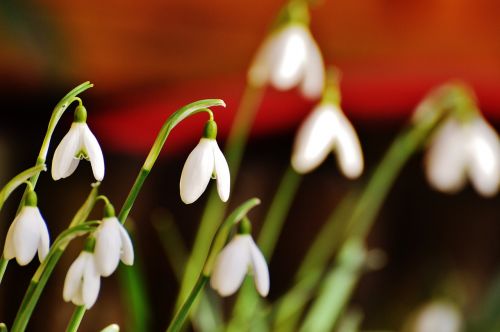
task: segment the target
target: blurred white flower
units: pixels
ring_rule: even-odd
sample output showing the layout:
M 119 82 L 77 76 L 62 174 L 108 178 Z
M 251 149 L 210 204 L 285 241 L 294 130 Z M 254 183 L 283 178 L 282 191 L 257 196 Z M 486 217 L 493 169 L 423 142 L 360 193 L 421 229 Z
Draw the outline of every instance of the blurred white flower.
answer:
M 86 309 L 90 309 L 96 301 L 99 293 L 100 285 L 100 275 L 96 268 L 93 254 L 86 251 L 82 251 L 76 260 L 72 264 L 69 269 L 65 279 L 63 291 L 63 298 L 66 302 L 70 301 L 77 306 L 84 305 Z
M 41 263 L 45 258 L 49 251 L 49 235 L 47 227 L 43 218 L 37 206 L 24 206 L 11 224 L 7 234 L 3 254 L 6 259 L 11 259 L 15 257 L 19 265 L 25 265 L 32 261 L 38 250 L 38 257 Z
M 248 272 L 253 273 L 254 281 L 256 288 L 260 295 L 264 297 L 268 295 L 270 284 L 268 266 L 261 252 L 255 243 L 250 234 L 236 234 L 233 238 L 219 254 L 216 260 L 210 282 L 212 288 L 218 292 L 222 296 L 229 296 L 236 292 L 242 283 L 247 273 Z
M 316 106 L 300 127 L 297 133 L 291 160 L 292 165 L 295 170 L 300 173 L 306 173 L 311 171 L 320 165 L 331 151 L 335 151 L 337 157 L 337 161 L 343 174 L 349 178 L 356 178 L 362 173 L 364 165 L 362 150 L 358 137 L 354 129 L 339 107 L 334 104 L 328 103 L 322 103 Z
M 461 331 L 462 321 L 461 315 L 456 306 L 450 303 L 442 301 L 436 301 L 427 305 L 420 310 L 415 319 L 413 332 L 457 332 Z
M 108 326 L 101 330 L 101 332 L 119 332 L 120 330 L 120 328 L 118 324 L 112 324 Z
M 269 83 L 274 87 L 280 90 L 287 90 L 299 85 L 303 95 L 309 98 L 316 98 L 321 95 L 324 85 L 325 70 L 321 53 L 307 26 L 303 24 L 296 24 L 292 23 L 284 26 L 267 37 L 257 52 L 248 72 L 248 78 L 250 83 L 259 87 Z
M 203 137 L 195 148 L 188 157 L 183 168 L 180 180 L 180 195 L 183 202 L 189 204 L 197 200 L 205 190 L 211 178 L 217 179 L 217 188 L 219 196 L 224 203 L 228 200 L 230 192 L 230 174 L 228 164 L 215 139 Z
M 95 232 L 95 241 L 94 257 L 97 270 L 101 276 L 107 277 L 115 271 L 118 265 L 120 260 L 127 265 L 133 265 L 134 258 L 134 254 L 132 242 L 127 231 L 115 216 L 109 217 L 103 219 L 102 223 Z
M 94 177 L 98 181 L 102 181 L 105 173 L 104 159 L 102 151 L 96 138 L 90 130 L 86 122 L 73 122 L 69 131 L 64 137 L 56 149 L 53 158 L 51 170 L 52 176 L 55 181 L 70 176 L 76 169 L 81 159 L 86 159 L 90 161 Z
M 500 142 L 496 132 L 481 116 L 477 117 L 467 122 L 461 122 L 452 118 L 448 119 L 438 130 L 433 138 L 425 160 L 426 172 L 429 183 L 436 189 L 448 193 L 453 193 L 463 188 L 468 177 L 476 190 L 482 195 L 488 197 L 496 194 L 500 184 Z

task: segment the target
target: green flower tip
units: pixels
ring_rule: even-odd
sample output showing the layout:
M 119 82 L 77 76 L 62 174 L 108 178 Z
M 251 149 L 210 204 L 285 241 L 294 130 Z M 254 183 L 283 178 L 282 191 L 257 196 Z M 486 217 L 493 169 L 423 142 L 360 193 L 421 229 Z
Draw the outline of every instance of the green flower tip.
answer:
M 87 118 L 87 112 L 84 106 L 82 105 L 80 105 L 76 107 L 74 114 L 74 122 L 81 123 L 85 123 Z
M 96 241 L 94 237 L 92 236 L 90 237 L 88 237 L 84 244 L 84 246 L 83 251 L 91 253 L 95 252 L 94 251 Z
M 115 210 L 112 204 L 111 203 L 107 203 L 104 207 L 104 218 L 114 217 L 115 215 Z
M 215 121 L 213 120 L 208 120 L 206 124 L 205 125 L 203 135 L 204 138 L 215 139 L 217 135 L 217 125 Z
M 237 233 L 240 234 L 251 234 L 252 230 L 252 226 L 250 220 L 247 218 L 249 217 L 244 217 L 238 226 L 238 230 Z
M 37 205 L 37 195 L 34 190 L 29 190 L 26 196 L 25 203 L 24 205 L 27 206 L 36 207 Z

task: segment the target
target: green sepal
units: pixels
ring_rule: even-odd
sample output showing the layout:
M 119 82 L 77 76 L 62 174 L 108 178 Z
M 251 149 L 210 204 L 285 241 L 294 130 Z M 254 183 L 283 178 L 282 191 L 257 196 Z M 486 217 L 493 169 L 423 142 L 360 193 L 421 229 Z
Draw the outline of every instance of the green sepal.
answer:
M 252 230 L 252 226 L 250 220 L 249 221 L 248 217 L 244 217 L 239 224 L 238 227 L 237 233 L 241 235 L 246 235 L 251 234 Z
M 104 207 L 104 218 L 116 217 L 115 216 L 115 210 L 112 204 L 110 203 L 106 203 Z
M 24 204 L 26 206 L 36 207 L 37 205 L 37 195 L 34 190 L 31 190 L 27 192 Z
M 205 138 L 212 139 L 216 139 L 217 133 L 217 126 L 216 122 L 212 120 L 208 120 L 205 125 L 203 133 L 203 137 Z
M 85 123 L 87 119 L 87 112 L 84 106 L 82 105 L 80 105 L 76 107 L 74 114 L 74 122 L 79 123 Z

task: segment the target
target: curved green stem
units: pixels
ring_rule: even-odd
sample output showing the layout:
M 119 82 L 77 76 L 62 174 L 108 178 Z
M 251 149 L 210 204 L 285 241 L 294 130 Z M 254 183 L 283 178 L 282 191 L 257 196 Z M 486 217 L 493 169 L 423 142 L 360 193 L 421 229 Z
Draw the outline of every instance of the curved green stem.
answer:
M 62 232 L 57 238 L 52 245 L 47 256 L 37 269 L 26 292 L 15 319 L 12 328 L 11 332 L 21 332 L 25 330 L 33 311 L 48 280 L 57 263 L 65 250 L 68 244 L 74 237 L 86 234 L 95 228 L 98 222 L 90 222 L 84 223 L 94 206 L 98 190 L 98 185 L 94 185 L 89 195 L 83 205 L 77 212 L 73 218 L 68 229 Z
M 60 119 L 68 107 L 72 103 L 76 100 L 81 104 L 81 99 L 76 97 L 81 93 L 90 88 L 94 85 L 87 81 L 79 85 L 65 95 L 58 103 L 55 107 L 50 118 L 47 130 L 40 149 L 35 166 L 40 165 L 45 163 L 52 136 L 55 129 Z M 39 173 L 34 175 L 30 178 L 30 181 L 35 187 L 39 176 Z M 20 205 L 21 207 L 23 202 L 27 191 L 25 191 Z
M 211 107 L 220 106 L 226 107 L 224 101 L 217 99 L 205 99 L 187 105 L 175 112 L 165 121 L 139 173 L 125 201 L 119 214 L 118 219 L 124 224 L 141 188 L 144 182 L 155 163 L 172 129 L 185 119 L 188 117 L 201 112 L 208 112 L 211 118 L 213 118 L 213 113 L 207 108 Z
M 191 253 L 185 269 L 181 286 L 176 303 L 176 309 L 184 302 L 190 289 L 192 288 L 196 281 L 196 277 L 202 268 L 205 256 L 210 246 L 210 242 L 217 230 L 218 222 L 223 219 L 226 211 L 226 205 L 219 199 L 216 188 L 212 187 L 208 196 L 204 211 L 202 216 Z M 262 88 L 248 84 L 244 92 L 238 109 L 236 113 L 225 145 L 224 154 L 231 172 L 232 184 L 233 185 L 238 173 L 246 143 L 248 139 L 255 115 L 262 98 L 263 92 Z
M 85 313 L 85 307 L 83 306 L 76 306 L 75 309 L 66 329 L 66 332 L 76 332 L 78 329 Z
M 260 203 L 259 198 L 252 198 L 241 205 L 231 213 L 228 217 L 219 227 L 212 241 L 212 245 L 203 269 L 199 275 L 196 283 L 186 299 L 167 328 L 167 332 L 179 331 L 182 327 L 196 299 L 203 289 L 209 279 L 216 260 L 217 256 L 224 246 L 227 241 L 233 226 L 245 217 L 251 209 Z
M 345 239 L 354 238 L 364 239 L 368 233 L 384 201 L 400 171 L 409 159 L 426 141 L 433 131 L 450 112 L 460 109 L 464 98 L 456 98 L 465 92 L 461 86 L 450 85 L 439 89 L 423 101 L 418 108 L 424 108 L 417 121 L 398 135 L 374 171 L 365 188 L 359 195 L 355 193 L 347 197 L 334 212 L 316 238 L 309 250 L 296 276 L 297 283 L 280 301 L 276 318 L 276 327 L 282 331 L 296 331 L 296 324 L 300 320 L 302 311 L 306 306 L 328 263 L 337 248 L 345 245 Z M 332 230 L 339 229 L 334 225 L 342 219 L 346 219 L 346 224 L 342 229 L 341 238 L 332 245 Z

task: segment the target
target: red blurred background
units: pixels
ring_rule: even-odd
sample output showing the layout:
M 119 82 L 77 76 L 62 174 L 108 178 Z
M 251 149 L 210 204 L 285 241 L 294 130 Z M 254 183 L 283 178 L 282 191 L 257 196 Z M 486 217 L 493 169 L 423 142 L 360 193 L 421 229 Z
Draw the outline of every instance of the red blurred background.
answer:
M 0 137 L 0 177 L 3 182 L 34 162 L 52 108 L 71 87 L 90 79 L 96 85 L 82 95 L 89 114 L 89 123 L 104 148 L 108 171 L 102 188 L 115 202 L 122 202 L 163 121 L 178 107 L 198 99 L 223 98 L 229 107 L 214 110 L 222 138 L 226 135 L 244 89 L 246 68 L 284 1 L 272 0 L 235 1 L 231 0 L 198 1 L 190 0 L 110 1 L 2 0 L 0 6 L 0 98 L 3 107 Z M 375 164 L 418 101 L 433 87 L 450 79 L 461 79 L 473 87 L 485 116 L 498 128 L 500 113 L 500 6 L 499 0 L 323 0 L 311 8 L 311 29 L 328 65 L 336 65 L 342 72 L 342 106 L 360 133 L 369 171 Z M 365 278 L 354 298 L 367 312 L 366 327 L 399 329 L 408 313 L 440 290 L 460 285 L 460 293 L 453 293 L 471 313 L 477 309 L 500 262 L 498 197 L 485 201 L 469 189 L 457 196 L 444 196 L 427 188 L 418 157 L 406 168 L 385 206 L 368 243 L 388 251 L 388 267 Z M 316 101 L 305 100 L 295 91 L 279 92 L 269 88 L 265 94 L 235 192 L 235 202 L 256 194 L 263 199 L 262 216 L 287 165 L 295 128 Z M 271 267 L 273 288 L 271 298 L 285 290 L 298 260 L 330 210 L 353 184 L 340 177 L 331 160 L 305 179 L 286 227 L 286 241 L 281 241 Z M 149 226 L 151 211 L 158 206 L 169 208 L 188 244 L 192 241 L 204 200 L 194 206 L 181 206 L 177 185 L 183 160 L 199 138 L 203 120 L 196 118 L 176 128 L 164 151 L 183 152 L 162 160 L 152 173 L 134 208 L 133 217 Z M 136 245 L 143 253 L 155 320 L 153 331 L 164 327 L 178 287 L 165 260 L 153 259 L 162 248 L 152 227 L 139 227 Z M 62 229 L 85 196 L 91 176 L 88 166 L 69 179 L 54 184 L 45 173 L 40 182 L 40 205 L 45 201 L 44 217 L 50 221 L 53 234 Z M 81 247 L 75 246 L 62 262 L 34 318 L 32 330 L 46 331 L 46 321 L 53 322 L 54 330 L 62 330 L 73 308 L 61 302 L 63 275 Z M 121 307 L 114 277 L 105 280 L 98 304 L 88 314 L 81 331 L 93 331 L 115 321 L 124 324 L 126 309 Z M 11 263 L 4 284 L 20 286 L 0 289 L 0 320 L 11 321 L 31 274 Z M 2 212 L 4 220 L 11 220 L 17 202 L 12 202 L 10 214 Z M 55 143 L 65 134 L 64 123 L 56 132 Z M 69 125 L 72 116 L 66 114 L 62 121 Z

